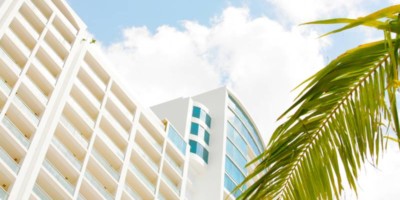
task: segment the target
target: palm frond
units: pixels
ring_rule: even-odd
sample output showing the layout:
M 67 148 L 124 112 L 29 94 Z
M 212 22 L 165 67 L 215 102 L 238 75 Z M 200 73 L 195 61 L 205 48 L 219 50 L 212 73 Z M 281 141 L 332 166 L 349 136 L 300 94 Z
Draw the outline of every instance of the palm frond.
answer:
M 400 33 L 400 24 L 396 20 L 400 10 L 400 5 L 394 5 L 382 9 L 370 14 L 366 16 L 355 19 L 341 18 L 325 20 L 322 20 L 305 23 L 303 24 L 333 24 L 344 23 L 348 24 L 342 27 L 343 28 L 336 29 L 325 34 L 321 36 L 321 37 L 336 33 L 353 28 L 357 26 L 364 25 L 376 28 L 381 30 L 388 31 L 395 33 Z M 394 20 L 393 23 L 386 23 L 378 20 L 385 20 L 383 21 L 390 20 L 388 21 Z
M 285 122 L 276 129 L 272 136 L 265 152 L 259 157 L 260 163 L 255 169 L 238 188 L 257 175 L 263 176 L 249 187 L 238 199 L 330 199 L 340 197 L 344 179 L 351 187 L 356 190 L 356 179 L 358 175 L 358 170 L 368 156 L 375 157 L 379 155 L 383 146 L 383 130 L 381 126 L 384 121 L 390 121 L 392 116 L 385 97 L 387 89 L 392 78 L 387 76 L 387 72 L 391 70 L 391 56 L 388 52 L 388 46 L 385 40 L 362 45 L 343 54 L 309 79 L 304 90 L 295 103 L 284 114 L 292 113 Z M 346 179 L 342 178 L 341 170 L 345 172 Z

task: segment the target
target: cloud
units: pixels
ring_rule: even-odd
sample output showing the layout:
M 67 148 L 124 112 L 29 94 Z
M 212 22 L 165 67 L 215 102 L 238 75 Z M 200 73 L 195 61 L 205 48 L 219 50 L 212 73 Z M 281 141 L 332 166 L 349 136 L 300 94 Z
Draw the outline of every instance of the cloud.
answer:
M 266 17 L 251 18 L 247 8 L 239 8 L 229 7 L 219 16 L 214 19 L 214 23 L 208 27 L 192 21 L 183 21 L 183 31 L 169 26 L 160 26 L 155 33 L 151 33 L 146 27 L 132 27 L 124 30 L 124 40 L 104 48 L 106 53 L 121 74 L 128 80 L 130 89 L 144 104 L 151 105 L 182 96 L 189 96 L 224 85 L 228 85 L 235 91 L 251 113 L 263 134 L 268 135 L 274 129 L 276 119 L 292 101 L 293 96 L 290 92 L 295 86 L 314 72 L 323 65 L 323 58 L 319 50 L 326 44 L 326 40 L 318 40 L 315 33 L 303 28 L 293 27 L 289 29 Z

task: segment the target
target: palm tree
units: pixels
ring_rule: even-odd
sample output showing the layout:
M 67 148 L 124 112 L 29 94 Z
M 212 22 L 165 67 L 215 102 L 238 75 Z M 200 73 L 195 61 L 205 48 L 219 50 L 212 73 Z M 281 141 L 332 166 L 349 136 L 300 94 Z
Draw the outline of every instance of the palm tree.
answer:
M 253 161 L 259 163 L 255 169 L 238 188 L 245 184 L 254 177 L 261 174 L 262 176 L 241 195 L 239 199 L 336 199 L 340 197 L 344 183 L 349 184 L 352 189 L 357 191 L 356 179 L 360 168 L 367 159 L 372 159 L 376 165 L 384 147 L 384 138 L 389 128 L 398 134 L 396 139 L 400 139 L 400 128 L 396 102 L 396 89 L 400 84 L 398 78 L 399 62 L 400 5 L 394 5 L 357 19 L 341 18 L 311 22 L 306 24 L 346 24 L 341 28 L 324 35 L 335 33 L 362 25 L 371 27 L 384 31 L 384 40 L 364 44 L 348 51 L 338 57 L 321 70 L 301 84 L 305 88 L 296 99 L 294 103 L 280 118 L 285 117 L 284 121 L 273 133 L 265 152 Z

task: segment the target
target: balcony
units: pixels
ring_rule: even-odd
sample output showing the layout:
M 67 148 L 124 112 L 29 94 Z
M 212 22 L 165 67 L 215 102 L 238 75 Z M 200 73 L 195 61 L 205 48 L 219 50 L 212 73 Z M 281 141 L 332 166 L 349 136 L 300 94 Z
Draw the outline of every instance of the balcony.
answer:
M 179 175 L 182 176 L 183 172 L 183 171 L 182 167 L 177 164 L 168 154 L 165 154 L 165 159 Z
M 1 160 L 5 162 L 8 166 L 9 167 L 13 170 L 15 174 L 17 174 L 20 168 L 20 166 L 15 162 L 13 158 L 11 158 L 7 152 L 2 148 L 0 146 L 0 156 Z
M 42 189 L 39 185 L 36 184 L 33 189 L 34 194 L 38 197 L 41 199 L 39 200 L 51 200 L 52 198 L 48 196 L 48 194 L 44 191 Z
M 62 44 L 63 48 L 65 48 L 68 52 L 71 48 L 71 45 L 64 37 L 54 26 L 50 26 L 50 30 L 52 35 Z
M 110 98 L 112 102 L 122 114 L 126 118 L 129 120 L 132 120 L 133 119 L 133 115 L 128 109 L 121 101 L 121 100 L 116 97 L 115 94 L 111 93 L 109 96 L 109 98 Z
M 36 15 L 34 16 L 39 19 L 41 23 L 46 24 L 47 20 L 46 16 L 32 3 L 29 1 L 25 3 L 29 6 L 29 7 L 31 11 L 34 11 L 32 12 Z
M 36 65 L 36 67 L 42 76 L 44 77 L 45 81 L 49 82 L 50 84 L 50 85 L 54 86 L 56 83 L 56 78 L 43 64 L 43 63 L 36 58 L 34 58 L 32 62 L 35 67 Z
M 52 142 L 53 140 L 54 145 L 61 153 L 67 157 L 69 161 L 73 164 L 78 171 L 81 169 L 82 165 L 80 161 L 75 157 L 71 151 L 66 148 L 64 144 L 63 144 L 55 137 L 54 136 Z
M 93 176 L 89 173 L 91 172 L 86 171 L 85 176 L 90 184 L 95 187 L 96 190 L 101 193 L 101 194 L 105 199 L 109 199 L 110 200 L 114 199 L 114 198 L 110 193 L 105 190 L 104 186 L 100 184 L 98 180 Z
M 16 20 L 17 18 L 18 20 L 21 25 L 22 26 L 26 29 L 29 34 L 31 34 L 31 35 L 36 41 L 39 37 L 39 34 L 25 18 L 22 14 L 18 13 L 16 16 Z
M 22 110 L 23 113 L 27 115 L 27 116 L 33 123 L 36 127 L 39 123 L 39 117 L 17 96 L 16 97 L 15 95 L 14 102 L 18 108 L 18 109 Z
M 7 30 L 5 35 L 10 39 L 22 54 L 25 58 L 25 59 L 28 58 L 31 52 L 31 49 L 25 45 L 17 35 L 10 29 Z
M 42 46 L 45 51 L 51 58 L 54 63 L 56 63 L 56 65 L 62 68 L 64 63 L 63 59 L 60 57 L 48 43 L 44 41 L 43 43 L 42 41 Z
M 109 122 L 111 123 L 109 123 L 113 128 L 113 129 L 117 131 L 124 139 L 124 140 L 128 140 L 128 134 L 127 132 L 121 125 L 109 112 L 110 111 L 106 111 L 105 113 L 104 111 L 104 114 Z
M 168 177 L 163 174 L 162 175 L 162 180 L 164 180 L 164 181 L 169 187 L 170 188 L 175 192 L 178 197 L 180 193 L 180 190 L 177 185 L 172 182 Z
M 176 148 L 180 150 L 180 152 L 184 155 L 186 154 L 186 150 L 187 144 L 183 138 L 171 124 L 169 124 L 168 127 L 168 137 L 173 144 L 174 144 Z
M 95 124 L 95 123 L 92 117 L 88 115 L 88 113 L 77 103 L 75 99 L 71 97 L 68 102 L 70 103 L 70 104 L 76 112 L 86 123 L 90 128 L 93 128 Z
M 0 187 L 0 199 L 4 199 L 4 200 L 8 198 L 8 193 L 2 188 L 4 187 Z
M 118 181 L 120 176 L 118 172 L 116 172 L 116 171 L 105 158 L 100 155 L 94 148 L 92 151 L 92 154 L 101 165 L 102 166 L 106 169 L 113 178 L 117 181 Z
M 10 87 L 6 82 L 5 80 L 0 77 L 0 87 L 4 92 L 6 95 L 7 96 L 9 96 L 11 92 L 11 88 Z
M 79 131 L 63 116 L 61 116 L 61 124 L 73 135 L 75 139 L 77 139 L 80 144 L 86 149 L 88 145 L 88 143 L 86 139 L 84 138 L 83 134 Z
M 105 132 L 100 129 L 99 131 L 99 135 L 110 149 L 111 149 L 113 153 L 117 155 L 118 158 L 122 161 L 124 157 L 124 155 L 122 151 L 120 149 L 109 137 Z
M 152 159 L 137 145 L 135 145 L 134 148 L 135 150 L 142 159 L 145 160 L 145 161 L 154 171 L 155 172 L 157 173 L 159 168 L 157 164 L 154 163 L 153 159 Z
M 99 109 L 101 104 L 101 103 L 92 93 L 83 82 L 79 79 L 78 79 L 75 81 L 76 87 L 81 91 L 79 92 L 84 94 L 84 95 L 91 103 L 96 109 Z
M 8 67 L 12 67 L 11 68 L 14 73 L 15 74 L 19 75 L 21 72 L 21 68 L 13 58 L 1 47 L 0 48 L 0 57 L 5 63 Z
M 127 185 L 125 183 L 125 190 L 131 198 L 135 199 L 136 200 L 142 200 L 142 199 L 136 191 Z
M 147 186 L 148 189 L 154 193 L 155 192 L 155 188 L 154 184 L 152 184 L 144 174 L 139 170 L 130 162 L 129 164 L 129 168 L 134 175 Z
M 48 99 L 47 95 L 45 95 L 43 91 L 34 83 L 33 82 L 30 78 L 26 78 L 25 81 L 24 81 L 29 88 L 31 90 L 32 90 L 35 95 L 42 105 L 46 105 L 48 101 Z
M 18 128 L 5 116 L 4 115 L 3 121 L 2 119 L 4 125 L 8 128 L 9 132 L 11 132 L 25 148 L 28 148 L 30 144 L 30 142 Z
M 74 191 L 74 188 L 56 168 L 47 160 L 45 160 L 43 164 L 43 165 L 48 172 L 54 177 L 57 182 L 61 184 L 64 189 L 72 196 Z
M 138 134 L 141 135 L 147 142 L 151 143 L 150 144 L 156 151 L 160 153 L 162 152 L 162 148 L 160 144 L 154 139 L 152 135 L 150 135 L 150 133 L 146 131 L 143 127 L 139 126 L 139 132 L 143 134 Z M 140 143 L 139 141 L 138 143 Z

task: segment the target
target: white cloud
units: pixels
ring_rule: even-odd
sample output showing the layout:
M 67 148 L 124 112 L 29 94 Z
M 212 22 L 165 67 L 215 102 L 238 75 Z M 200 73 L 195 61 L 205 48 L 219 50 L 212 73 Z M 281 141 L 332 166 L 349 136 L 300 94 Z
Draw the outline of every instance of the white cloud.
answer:
M 225 84 L 233 88 L 245 104 L 264 134 L 269 135 L 273 129 L 275 120 L 292 101 L 293 97 L 290 92 L 295 86 L 314 72 L 323 65 L 323 58 L 319 53 L 321 47 L 325 44 L 325 40 L 318 40 L 315 33 L 296 27 L 286 29 L 276 22 L 266 17 L 250 18 L 248 9 L 231 7 L 224 10 L 221 16 L 217 17 L 211 27 L 204 26 L 192 21 L 184 21 L 182 30 L 167 26 L 160 26 L 154 34 L 144 27 L 133 27 L 124 30 L 124 40 L 105 48 L 106 52 L 121 73 L 129 82 L 130 89 L 143 102 L 150 105 L 181 96 L 190 96 Z

